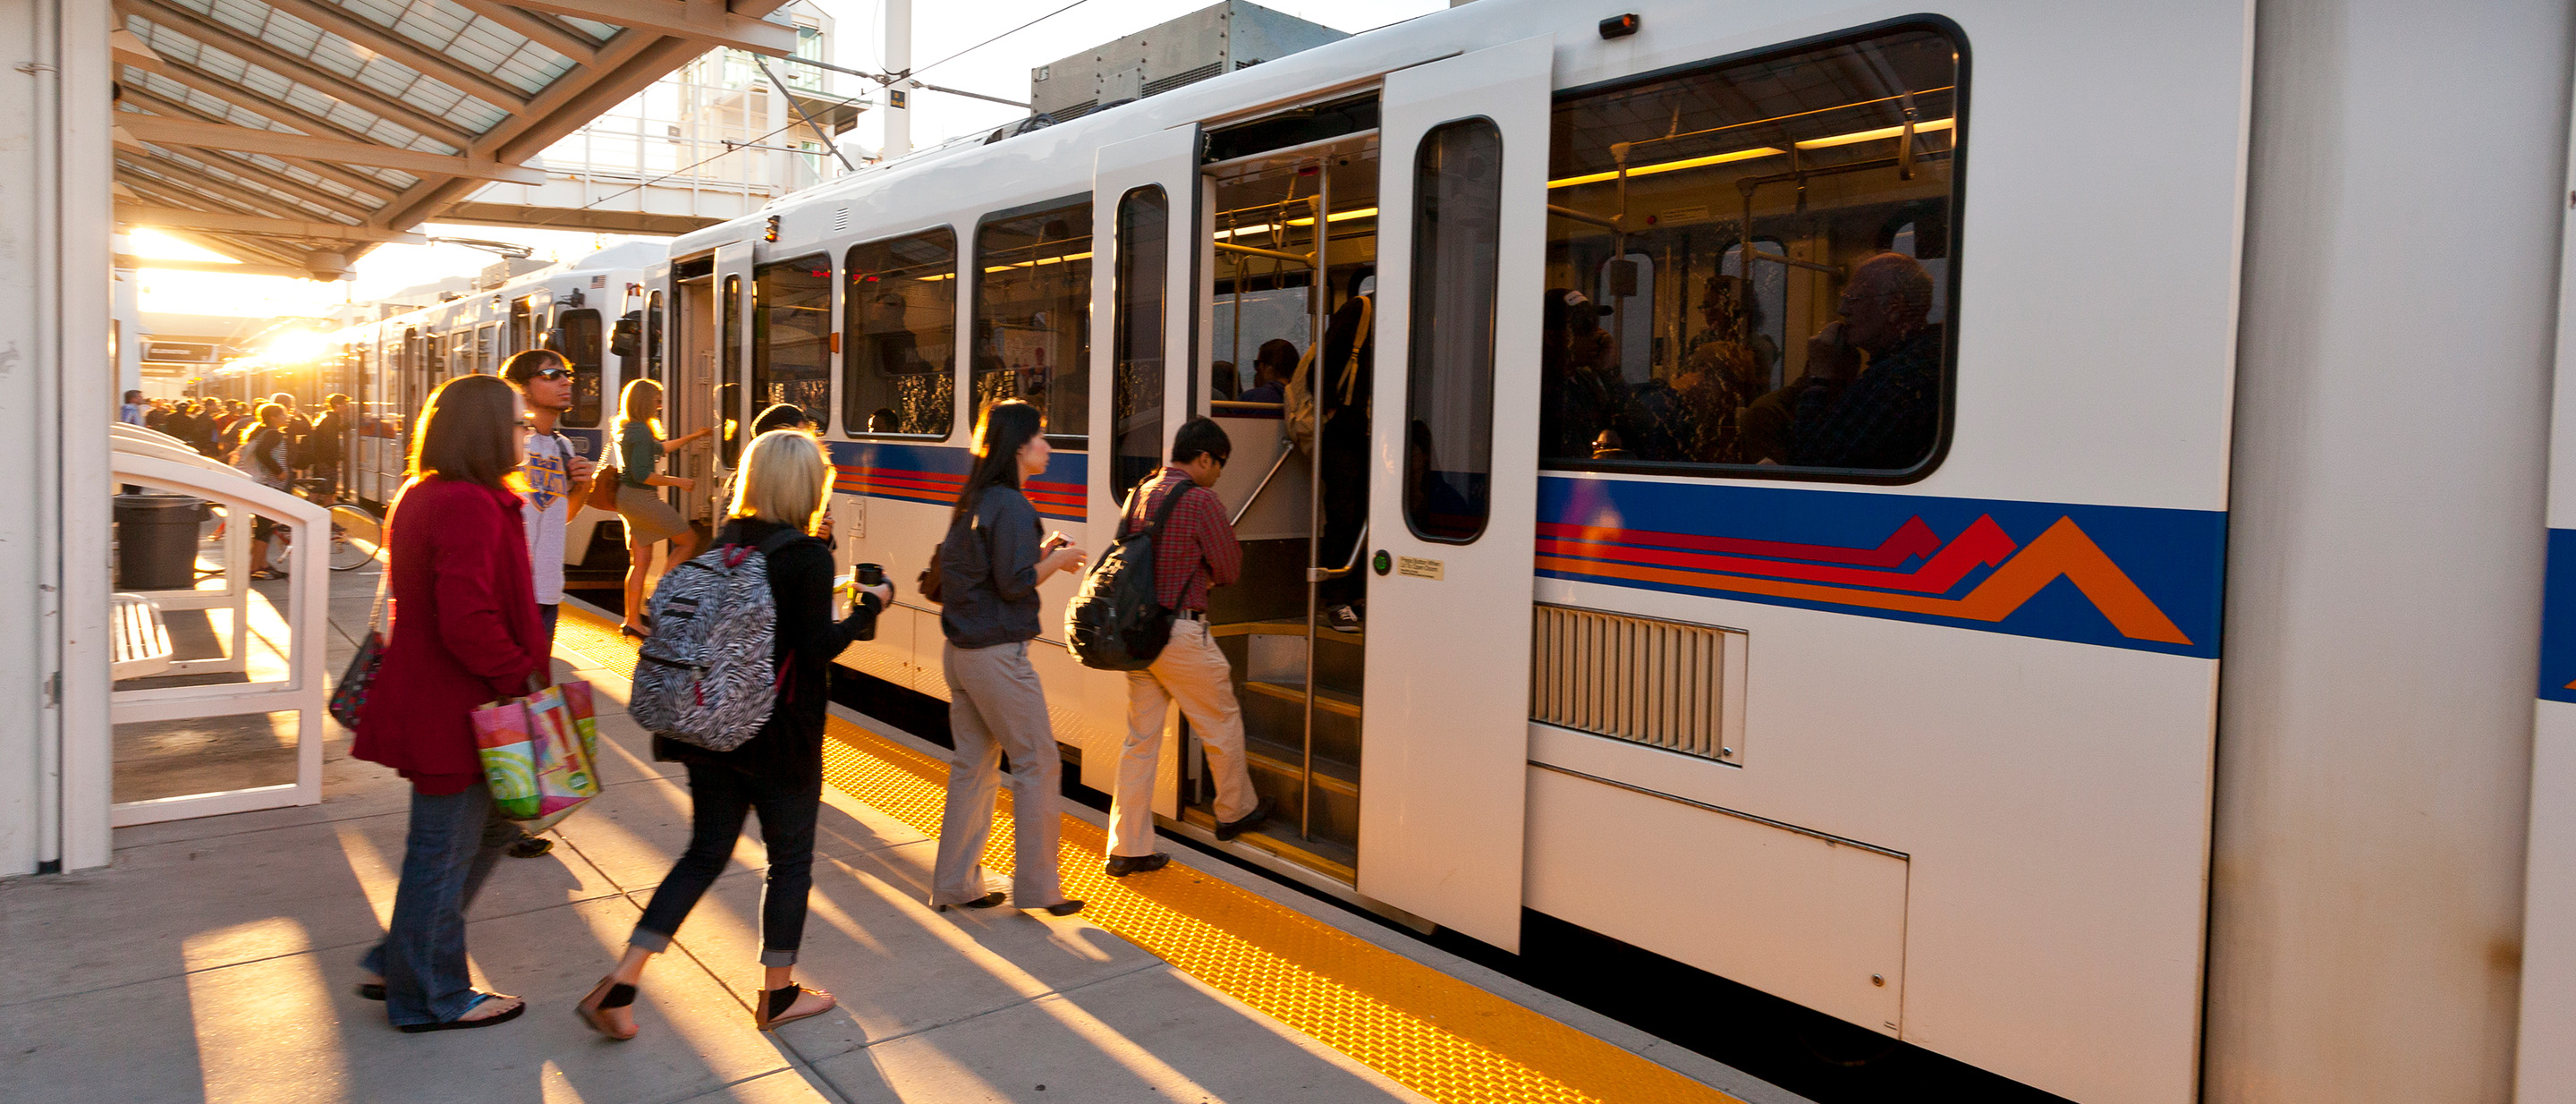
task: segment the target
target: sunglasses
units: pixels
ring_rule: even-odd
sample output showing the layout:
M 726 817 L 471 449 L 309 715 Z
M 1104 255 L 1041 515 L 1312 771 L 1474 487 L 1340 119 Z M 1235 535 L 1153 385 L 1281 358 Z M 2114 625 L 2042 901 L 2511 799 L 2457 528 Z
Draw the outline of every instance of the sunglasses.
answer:
M 548 367 L 537 371 L 531 375 L 533 379 L 559 380 L 572 378 L 572 370 L 560 367 Z

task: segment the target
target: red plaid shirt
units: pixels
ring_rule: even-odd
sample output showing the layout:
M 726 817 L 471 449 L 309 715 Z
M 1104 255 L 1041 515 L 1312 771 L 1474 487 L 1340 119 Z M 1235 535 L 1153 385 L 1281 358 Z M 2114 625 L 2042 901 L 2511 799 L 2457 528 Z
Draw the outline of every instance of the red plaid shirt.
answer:
M 1178 488 L 1184 495 L 1155 541 L 1155 574 L 1158 602 L 1170 609 L 1205 611 L 1209 587 L 1232 584 L 1239 576 L 1242 552 L 1221 501 L 1212 491 L 1196 487 L 1188 474 L 1178 467 L 1167 465 L 1154 479 L 1143 485 L 1143 494 L 1132 494 L 1120 528 L 1122 538 L 1150 524 L 1166 495 Z

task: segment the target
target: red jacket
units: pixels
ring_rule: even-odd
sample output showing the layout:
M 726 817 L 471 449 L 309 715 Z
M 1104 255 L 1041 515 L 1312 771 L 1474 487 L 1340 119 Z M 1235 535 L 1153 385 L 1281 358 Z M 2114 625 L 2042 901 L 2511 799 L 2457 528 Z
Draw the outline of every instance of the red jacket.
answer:
M 388 523 L 392 635 L 351 748 L 355 757 L 395 768 L 424 795 L 457 793 L 483 778 L 469 713 L 484 704 L 523 695 L 550 651 L 538 618 L 519 496 L 461 481 L 433 478 L 412 483 L 398 498 Z

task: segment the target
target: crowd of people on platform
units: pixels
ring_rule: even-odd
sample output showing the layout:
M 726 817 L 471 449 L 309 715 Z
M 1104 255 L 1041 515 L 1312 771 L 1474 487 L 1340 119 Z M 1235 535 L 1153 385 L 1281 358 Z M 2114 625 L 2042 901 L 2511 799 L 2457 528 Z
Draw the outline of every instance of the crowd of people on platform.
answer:
M 561 533 L 596 467 L 553 428 L 569 401 L 570 368 L 559 354 L 537 350 L 512 356 L 499 376 L 460 376 L 438 387 L 419 416 L 404 484 L 386 522 L 390 638 L 360 716 L 352 755 L 395 769 L 412 787 L 407 841 L 387 936 L 361 959 L 360 996 L 386 1002 L 389 1021 L 406 1032 L 488 1027 L 522 1015 L 522 998 L 475 989 L 468 969 L 464 915 L 499 860 L 527 841 L 493 801 L 479 762 L 471 712 L 545 684 L 562 592 Z M 831 1010 L 835 998 L 794 980 L 806 919 L 822 787 L 827 667 L 850 642 L 869 638 L 894 589 L 887 581 L 858 587 L 847 612 L 836 616 L 830 497 L 833 470 L 803 411 L 788 405 L 765 410 L 720 503 L 721 525 L 703 539 L 654 492 L 693 484 L 660 471 L 664 458 L 697 437 L 662 432 L 657 387 L 629 384 L 619 411 L 618 504 L 643 560 L 665 538 L 682 557 L 705 541 L 719 554 L 763 555 L 775 616 L 776 698 L 755 736 L 724 752 L 656 733 L 652 754 L 684 766 L 692 796 L 692 837 L 630 934 L 623 955 L 574 1010 L 612 1040 L 636 1036 L 635 1004 L 646 973 L 728 861 L 747 820 L 756 814 L 767 853 L 755 1024 L 764 1030 Z M 1039 632 L 1039 583 L 1085 566 L 1089 555 L 1061 534 L 1045 534 L 1022 481 L 1045 470 L 1049 452 L 1038 407 L 1013 399 L 990 405 L 975 430 L 973 464 L 935 558 L 955 748 L 929 903 L 940 909 L 1015 906 L 1068 917 L 1085 905 L 1065 896 L 1057 862 L 1056 802 L 1060 764 L 1044 693 L 1027 651 Z M 1257 827 L 1272 807 L 1252 794 L 1225 660 L 1205 631 L 1206 588 L 1232 582 L 1242 554 L 1211 491 L 1231 449 L 1222 429 L 1202 417 L 1179 428 L 1170 465 L 1131 498 L 1126 527 L 1169 502 L 1175 523 L 1158 546 L 1162 597 L 1177 613 L 1172 643 L 1151 668 L 1128 675 L 1135 702 L 1115 800 L 1108 874 L 1120 878 L 1161 868 L 1169 857 L 1153 850 L 1150 786 L 1169 701 L 1205 736 L 1217 771 L 1222 839 Z M 1005 892 L 980 861 L 1007 755 L 1018 809 L 1017 863 Z M 627 634 L 649 640 L 655 627 L 630 599 Z
M 334 393 L 326 397 L 320 419 L 307 418 L 292 394 L 280 391 L 255 407 L 246 400 L 206 399 L 147 399 L 141 390 L 128 390 L 120 406 L 119 420 L 174 437 L 203 455 L 233 466 L 267 488 L 292 493 L 301 485 L 310 499 L 327 508 L 335 503 L 348 448 L 346 438 L 351 427 L 348 395 Z M 252 518 L 252 579 L 263 581 L 288 577 L 286 571 L 269 565 L 270 543 L 284 539 L 285 527 L 261 515 Z

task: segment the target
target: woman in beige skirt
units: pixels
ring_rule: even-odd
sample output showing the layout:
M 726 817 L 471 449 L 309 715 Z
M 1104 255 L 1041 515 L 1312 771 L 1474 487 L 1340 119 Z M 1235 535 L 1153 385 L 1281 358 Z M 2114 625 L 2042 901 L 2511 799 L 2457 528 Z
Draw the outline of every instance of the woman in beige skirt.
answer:
M 696 554 L 696 534 L 656 488 L 694 489 L 694 479 L 656 473 L 661 457 L 713 432 L 704 428 L 665 441 L 658 422 L 664 394 L 659 383 L 641 377 L 628 382 L 623 389 L 614 428 L 619 447 L 619 478 L 617 509 L 625 524 L 630 563 L 624 582 L 623 634 L 639 638 L 650 634 L 644 622 L 644 584 L 651 566 L 653 545 L 666 540 L 672 542 L 666 563 L 677 565 Z

